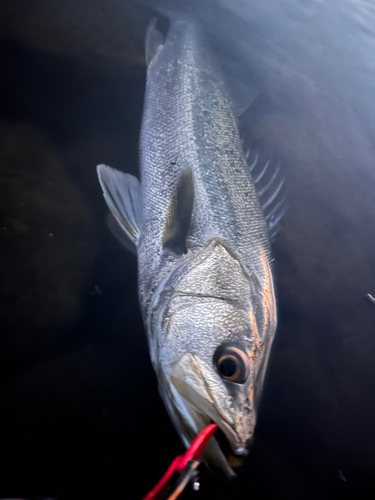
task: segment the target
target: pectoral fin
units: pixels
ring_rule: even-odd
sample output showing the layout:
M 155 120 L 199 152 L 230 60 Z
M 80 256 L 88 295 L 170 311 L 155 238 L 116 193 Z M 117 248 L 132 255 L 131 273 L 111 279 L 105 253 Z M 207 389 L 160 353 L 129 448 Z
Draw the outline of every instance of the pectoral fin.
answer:
M 103 164 L 97 166 L 97 172 L 106 202 L 111 212 L 117 223 L 132 243 L 136 245 L 140 234 L 141 212 L 141 185 L 138 179 L 129 174 L 126 174 Z
M 135 244 L 131 240 L 123 230 L 111 212 L 109 212 L 106 219 L 107 226 L 112 234 L 123 247 L 132 253 L 136 255 L 137 253 L 137 248 Z
M 191 169 L 186 169 L 181 175 L 178 182 L 176 190 L 172 198 L 165 222 L 163 234 L 163 248 L 168 249 L 178 254 L 182 254 L 187 252 L 186 243 L 190 228 L 194 202 L 194 188 L 193 177 Z

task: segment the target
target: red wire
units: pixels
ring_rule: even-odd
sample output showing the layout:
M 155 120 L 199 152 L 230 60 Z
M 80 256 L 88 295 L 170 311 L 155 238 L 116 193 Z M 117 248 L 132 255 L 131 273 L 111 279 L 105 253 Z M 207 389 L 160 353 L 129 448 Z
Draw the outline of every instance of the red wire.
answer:
M 179 473 L 184 469 L 190 460 L 195 459 L 200 459 L 208 442 L 212 435 L 216 432 L 218 428 L 216 424 L 210 424 L 200 432 L 197 436 L 193 441 L 188 449 L 182 457 L 177 469 Z
M 199 460 L 201 457 L 208 442 L 212 435 L 216 432 L 218 428 L 216 424 L 210 424 L 201 431 L 193 441 L 185 453 L 185 454 L 177 456 L 172 462 L 163 476 L 151 491 L 145 496 L 143 500 L 157 500 L 158 496 L 160 495 L 170 479 L 176 471 L 180 473 L 187 465 L 193 459 Z
M 159 481 L 151 491 L 145 496 L 143 500 L 147 500 L 156 499 L 159 494 L 161 493 L 176 470 L 177 467 L 180 462 L 183 455 L 180 455 L 175 458 L 170 465 L 165 473 Z

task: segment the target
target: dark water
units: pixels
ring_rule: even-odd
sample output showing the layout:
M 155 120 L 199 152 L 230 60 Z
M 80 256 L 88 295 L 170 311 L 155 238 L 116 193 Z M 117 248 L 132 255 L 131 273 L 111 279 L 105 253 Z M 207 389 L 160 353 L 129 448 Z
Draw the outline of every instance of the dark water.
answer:
M 117 0 L 48 2 L 44 0 L 16 0 L 0 4 L 0 112 L 1 225 L 0 432 L 0 497 L 75 499 L 113 497 L 140 498 L 150 489 L 182 446 L 159 399 L 138 308 L 136 285 L 136 259 L 122 249 L 105 228 L 106 211 L 94 166 L 102 162 L 134 174 L 138 172 L 138 144 L 145 80 L 143 38 L 151 13 L 139 5 Z M 223 499 L 232 498 L 270 499 L 375 498 L 375 306 L 365 296 L 375 292 L 375 43 L 373 3 L 361 1 L 307 2 L 270 2 L 234 2 L 228 11 L 223 1 L 209 1 L 197 12 L 193 1 L 191 9 L 204 22 L 230 73 L 250 81 L 262 91 L 249 116 L 248 129 L 256 146 L 281 159 L 287 171 L 292 205 L 274 249 L 279 301 L 279 327 L 269 366 L 254 445 L 237 483 L 228 492 L 209 476 L 203 476 L 201 493 L 186 492 L 185 498 Z

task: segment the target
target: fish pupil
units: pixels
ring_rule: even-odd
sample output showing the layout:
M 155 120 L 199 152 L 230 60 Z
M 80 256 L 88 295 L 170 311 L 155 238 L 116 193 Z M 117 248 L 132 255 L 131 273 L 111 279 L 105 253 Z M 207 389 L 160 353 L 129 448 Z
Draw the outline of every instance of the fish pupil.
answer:
M 220 373 L 224 376 L 222 377 L 228 378 L 232 377 L 236 372 L 237 368 L 236 362 L 232 359 L 231 358 L 227 358 L 222 360 L 219 367 L 220 371 Z

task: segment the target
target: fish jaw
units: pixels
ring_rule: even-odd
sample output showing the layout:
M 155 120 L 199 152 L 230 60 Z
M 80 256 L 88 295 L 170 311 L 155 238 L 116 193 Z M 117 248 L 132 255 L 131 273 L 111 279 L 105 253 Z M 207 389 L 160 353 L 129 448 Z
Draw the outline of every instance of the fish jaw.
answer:
M 185 353 L 174 366 L 170 379 L 170 392 L 174 400 L 178 400 L 179 414 L 183 406 L 184 424 L 185 430 L 190 439 L 194 438 L 203 428 L 211 423 L 215 423 L 225 437 L 232 453 L 224 453 L 216 438 L 212 437 L 207 446 L 203 457 L 209 467 L 216 470 L 220 469 L 229 480 L 236 475 L 227 460 L 233 463 L 233 455 L 237 456 L 246 455 L 246 449 L 251 439 L 255 425 L 255 415 L 254 411 L 249 418 L 240 417 L 241 413 L 237 413 L 232 417 L 224 415 L 212 396 L 208 385 L 201 371 L 196 357 L 190 353 Z

